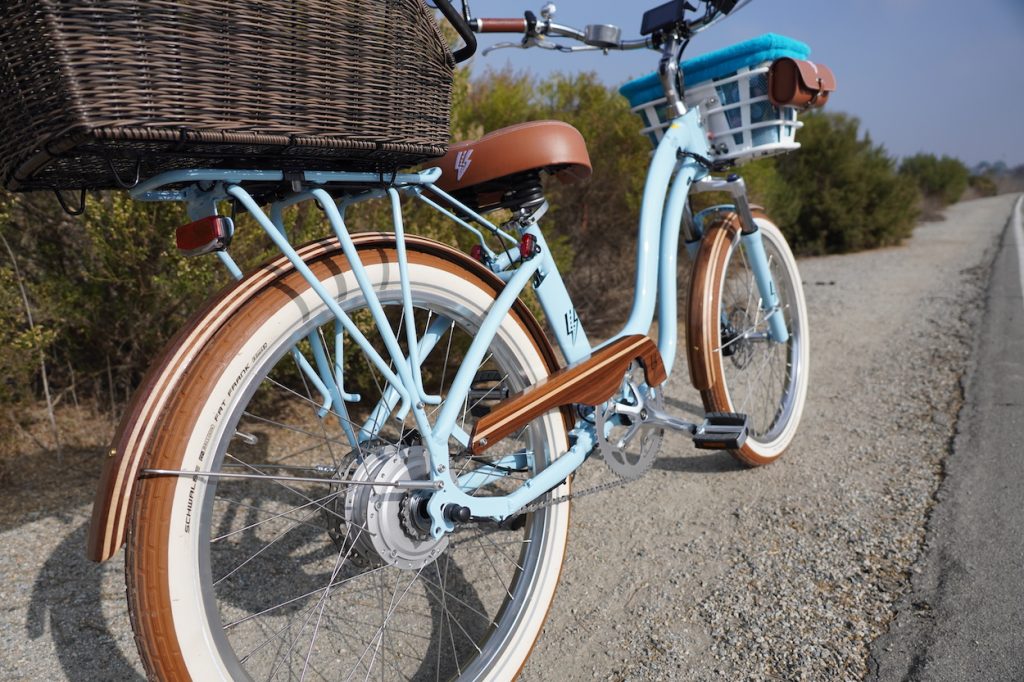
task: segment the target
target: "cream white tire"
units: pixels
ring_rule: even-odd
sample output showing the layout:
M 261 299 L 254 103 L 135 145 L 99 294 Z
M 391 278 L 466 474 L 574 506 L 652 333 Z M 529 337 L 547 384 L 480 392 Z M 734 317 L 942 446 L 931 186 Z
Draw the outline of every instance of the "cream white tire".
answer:
M 270 646 L 266 644 L 243 664 L 241 649 L 254 643 L 224 630 L 228 611 L 235 622 L 245 614 L 233 603 L 225 607 L 214 582 L 210 523 L 218 488 L 227 487 L 212 478 L 166 476 L 143 480 L 133 511 L 127 563 L 130 606 L 140 651 L 149 673 L 162 679 L 259 679 L 283 674 L 305 660 L 302 670 L 323 669 L 323 661 L 314 660 L 326 638 L 322 629 L 294 656 L 291 648 L 279 668 L 264 669 L 262 677 L 247 669 Z M 329 319 L 328 309 L 302 278 L 292 272 L 252 299 L 205 347 L 182 381 L 174 405 L 165 413 L 146 468 L 207 472 L 222 468 L 230 441 L 250 399 L 269 368 L 285 356 L 297 340 Z M 486 640 L 473 644 L 484 651 L 473 661 L 457 661 L 457 676 L 464 679 L 507 679 L 518 672 L 536 641 L 552 600 L 564 558 L 569 517 L 568 505 L 559 505 L 529 516 L 511 581 L 496 580 L 511 597 L 492 615 L 496 626 Z M 494 302 L 494 285 L 434 255 L 411 252 L 408 265 L 415 306 L 450 316 L 470 332 Z M 535 331 L 515 309 L 501 323 L 493 349 L 509 370 L 508 385 L 517 390 L 543 379 L 551 369 Z M 344 258 L 335 252 L 310 264 L 324 288 L 346 308 L 361 307 L 363 297 Z M 400 301 L 398 269 L 392 249 L 363 251 L 365 269 L 384 305 Z M 568 447 L 564 419 L 555 411 L 539 419 L 529 432 L 535 446 L 537 470 Z M 342 680 L 351 672 L 381 677 L 373 656 L 367 666 L 365 656 L 350 669 L 331 659 L 332 668 Z M 459 637 L 458 627 L 434 624 L 429 636 Z M 293 570 L 296 586 L 310 582 L 300 566 L 283 566 L 282 571 Z M 423 586 L 423 603 L 438 599 L 429 586 Z M 374 651 L 384 648 L 385 635 L 375 638 Z M 261 561 L 272 550 L 262 550 L 250 562 Z M 263 617 L 249 615 L 239 628 Z M 327 599 L 316 617 L 323 623 Z M 341 634 L 330 646 L 344 648 Z M 401 568 L 384 567 L 396 576 L 401 577 Z M 438 668 L 445 664 L 438 644 Z M 459 657 L 455 641 L 450 648 Z M 229 583 L 235 573 L 223 577 Z M 267 616 L 268 623 L 281 624 Z

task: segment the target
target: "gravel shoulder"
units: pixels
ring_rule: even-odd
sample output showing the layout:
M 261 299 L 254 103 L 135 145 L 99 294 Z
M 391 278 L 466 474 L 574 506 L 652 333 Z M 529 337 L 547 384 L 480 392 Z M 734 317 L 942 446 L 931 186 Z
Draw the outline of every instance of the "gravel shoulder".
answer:
M 1015 197 L 1005 196 L 950 206 L 945 221 L 921 225 L 902 247 L 800 261 L 810 315 L 812 366 L 808 403 L 796 443 L 781 461 L 757 470 L 739 468 L 727 455 L 698 453 L 685 440 L 667 440 L 661 457 L 645 479 L 610 494 L 583 499 L 575 505 L 571 552 L 552 614 L 523 678 L 531 680 L 634 679 L 728 680 L 749 679 L 862 679 L 867 672 L 868 644 L 886 630 L 923 545 L 925 523 L 950 449 L 963 394 L 961 382 L 971 350 L 991 259 Z M 697 402 L 679 377 L 668 401 L 685 410 Z
M 862 679 L 867 672 L 867 644 L 886 631 L 923 545 L 925 524 L 950 450 L 964 393 L 961 383 L 981 316 L 980 302 L 997 240 L 1015 197 L 1003 196 L 953 205 L 942 222 L 923 224 L 901 248 L 800 261 L 811 319 L 812 375 L 802 429 L 792 450 L 778 463 L 756 470 L 740 468 L 728 455 L 695 451 L 685 439 L 668 438 L 652 471 L 638 483 L 578 501 L 574 506 L 569 556 L 545 631 L 521 675 L 524 680 L 634 679 Z M 72 475 L 32 454 L 25 461 L 48 474 L 27 489 L 19 472 L 7 475 L 0 511 L 0 680 L 119 680 L 142 679 L 124 605 L 121 554 L 100 567 L 83 559 L 90 491 L 87 486 L 96 452 L 65 454 L 76 466 Z M 685 358 L 680 358 L 667 403 L 678 412 L 696 417 L 698 401 L 685 385 Z M 604 475 L 596 462 L 579 477 L 583 488 Z M 72 492 L 60 498 L 42 493 L 60 481 Z
M 1024 506 L 1024 461 L 1020 456 L 1024 442 L 1024 421 L 1020 420 L 1024 389 L 1024 300 L 1021 293 L 1023 263 L 1019 262 L 1012 226 L 1004 234 L 985 302 L 984 317 L 966 379 L 966 403 L 957 424 L 954 451 L 948 460 L 935 511 L 929 522 L 925 551 L 888 633 L 875 642 L 872 648 L 870 680 L 1024 680 L 1024 658 L 1020 654 L 1019 636 L 1024 627 L 1024 612 L 1020 609 L 1024 563 Z

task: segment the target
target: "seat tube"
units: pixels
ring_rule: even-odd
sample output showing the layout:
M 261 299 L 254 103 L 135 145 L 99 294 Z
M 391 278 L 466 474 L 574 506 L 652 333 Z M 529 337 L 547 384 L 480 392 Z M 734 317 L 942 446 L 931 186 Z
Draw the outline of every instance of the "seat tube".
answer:
M 536 238 L 542 260 L 532 284 L 535 293 L 566 362 L 570 364 L 588 357 L 592 351 L 590 342 L 545 240 L 539 226 L 535 224 L 523 232 L 532 235 Z

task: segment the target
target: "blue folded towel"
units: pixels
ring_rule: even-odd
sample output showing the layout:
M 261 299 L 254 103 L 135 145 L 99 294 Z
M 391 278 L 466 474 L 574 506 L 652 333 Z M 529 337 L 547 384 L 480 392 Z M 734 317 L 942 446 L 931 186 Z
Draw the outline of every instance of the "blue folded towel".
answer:
M 807 60 L 811 50 L 805 43 L 780 35 L 770 33 L 681 62 L 685 84 L 689 87 L 706 81 L 727 77 L 742 68 L 784 57 Z M 657 72 L 652 73 L 624 84 L 619 91 L 634 107 L 665 96 Z

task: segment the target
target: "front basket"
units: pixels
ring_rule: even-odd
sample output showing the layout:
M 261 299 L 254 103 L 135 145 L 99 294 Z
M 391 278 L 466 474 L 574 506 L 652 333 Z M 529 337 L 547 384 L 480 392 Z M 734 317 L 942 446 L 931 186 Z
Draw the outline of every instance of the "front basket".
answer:
M 389 171 L 444 154 L 448 141 L 453 60 L 424 0 L 221 0 L 213 3 L 188 0 L 16 0 L 6 3 L 0 30 L 0 180 L 9 190 L 115 188 L 142 177 L 177 168 L 208 167 Z
M 775 34 L 766 34 L 756 38 L 682 62 L 686 89 L 683 98 L 688 109 L 699 107 L 710 137 L 710 156 L 717 162 L 739 164 L 753 159 L 787 152 L 799 148 L 794 136 L 802 124 L 797 119 L 797 109 L 790 106 L 774 106 L 768 96 L 768 70 L 773 60 L 789 57 L 805 59 L 810 49 L 801 42 Z M 620 90 L 630 101 L 633 111 L 642 117 L 646 125 L 642 131 L 657 146 L 669 123 L 666 113 L 666 102 L 657 74 L 651 74 L 626 84 Z

